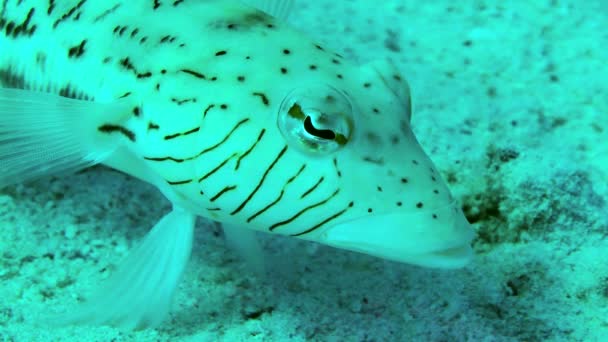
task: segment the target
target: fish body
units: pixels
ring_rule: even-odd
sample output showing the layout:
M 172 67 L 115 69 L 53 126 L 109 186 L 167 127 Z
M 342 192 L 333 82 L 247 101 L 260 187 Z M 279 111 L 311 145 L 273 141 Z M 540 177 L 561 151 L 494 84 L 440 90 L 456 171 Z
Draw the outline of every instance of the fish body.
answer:
M 91 304 L 77 316 L 81 320 L 132 326 L 156 325 L 165 316 L 170 298 L 149 286 L 126 284 L 126 280 L 135 271 L 143 284 L 156 278 L 157 287 L 172 295 L 189 254 L 194 216 L 201 216 L 239 227 L 301 238 L 402 262 L 435 267 L 461 267 L 470 260 L 473 232 L 435 167 L 422 150 L 410 129 L 411 104 L 408 84 L 391 62 L 377 62 L 358 66 L 294 30 L 269 13 L 288 7 L 286 1 L 193 1 L 51 1 L 5 0 L 0 6 L 0 110 L 0 180 L 0 186 L 100 162 L 155 185 L 172 203 L 175 209 L 159 222 L 100 294 L 98 302 L 117 299 L 125 304 L 122 310 L 101 312 Z M 173 276 L 154 278 L 159 272 L 151 265 L 130 267 L 152 254 L 159 253 Z M 24 156 L 46 150 L 43 169 L 40 159 L 17 157 L 7 151 L 21 148 Z M 28 130 L 35 122 L 48 122 L 48 129 Z M 155 309 L 144 308 L 152 297 Z M 42 119 L 31 112 L 44 112 Z

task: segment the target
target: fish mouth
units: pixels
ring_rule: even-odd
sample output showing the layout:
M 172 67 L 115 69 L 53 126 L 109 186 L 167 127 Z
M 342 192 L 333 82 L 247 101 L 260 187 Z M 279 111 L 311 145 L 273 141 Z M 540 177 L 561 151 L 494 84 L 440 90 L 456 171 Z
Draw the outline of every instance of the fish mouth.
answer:
M 432 211 L 410 212 L 396 212 L 359 218 L 332 226 L 324 230 L 316 240 L 331 246 L 363 253 L 386 259 L 427 267 L 448 268 L 460 268 L 469 263 L 473 255 L 471 242 L 474 237 L 474 230 L 468 222 L 459 206 L 455 202 Z

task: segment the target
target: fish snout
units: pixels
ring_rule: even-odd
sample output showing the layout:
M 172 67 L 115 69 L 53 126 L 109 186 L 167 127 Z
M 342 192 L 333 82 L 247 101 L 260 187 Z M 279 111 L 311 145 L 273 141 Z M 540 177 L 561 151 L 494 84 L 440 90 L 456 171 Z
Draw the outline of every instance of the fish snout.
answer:
M 397 211 L 384 214 L 361 217 L 326 228 L 318 237 L 317 241 L 336 247 L 359 252 L 387 259 L 426 267 L 449 268 L 457 268 L 465 266 L 471 259 L 473 254 L 471 246 L 471 242 L 474 236 L 474 232 L 457 203 L 455 202 L 441 208 L 419 212 Z

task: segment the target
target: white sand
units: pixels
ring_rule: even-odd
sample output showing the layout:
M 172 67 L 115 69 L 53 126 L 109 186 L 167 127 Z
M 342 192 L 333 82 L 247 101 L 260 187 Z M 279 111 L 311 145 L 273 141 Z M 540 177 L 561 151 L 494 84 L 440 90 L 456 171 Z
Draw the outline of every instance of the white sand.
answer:
M 608 185 L 608 5 L 603 1 L 525 1 L 368 1 L 301 0 L 290 21 L 312 36 L 360 61 L 390 57 L 397 61 L 412 85 L 415 108 L 413 123 L 416 134 L 464 206 L 478 232 L 476 260 L 464 270 L 442 271 L 386 262 L 376 258 L 279 237 L 263 236 L 270 276 L 257 279 L 225 245 L 219 227 L 199 221 L 193 258 L 180 288 L 171 320 L 159 329 L 124 333 L 108 327 L 75 327 L 55 329 L 30 324 L 43 314 L 73 304 L 113 268 L 169 207 L 154 188 L 101 166 L 70 177 L 50 179 L 3 189 L 0 195 L 0 341 L 407 341 L 608 341 Z

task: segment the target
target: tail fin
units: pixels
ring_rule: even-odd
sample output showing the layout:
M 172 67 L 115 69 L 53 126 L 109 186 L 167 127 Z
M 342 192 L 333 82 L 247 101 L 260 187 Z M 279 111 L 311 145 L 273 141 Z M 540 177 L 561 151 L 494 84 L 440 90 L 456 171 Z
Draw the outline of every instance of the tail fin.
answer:
M 115 137 L 104 139 L 95 131 L 104 120 L 114 120 L 128 112 L 124 103 L 104 104 L 62 97 L 57 95 L 28 90 L 0 88 L 0 188 L 9 185 L 50 175 L 78 170 L 98 163 L 108 156 L 117 145 Z

